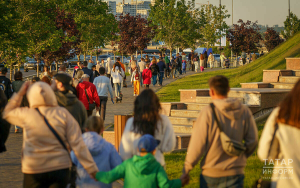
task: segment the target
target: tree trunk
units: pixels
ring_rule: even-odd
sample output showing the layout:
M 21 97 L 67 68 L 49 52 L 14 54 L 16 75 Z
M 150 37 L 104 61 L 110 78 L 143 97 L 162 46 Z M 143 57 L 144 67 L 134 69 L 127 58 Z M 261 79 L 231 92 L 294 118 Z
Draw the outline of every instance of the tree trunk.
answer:
M 90 52 L 90 60 L 92 60 L 93 62 L 92 52 Z
M 80 61 L 80 55 L 82 54 L 78 54 L 77 57 L 78 61 Z
M 170 61 L 173 59 L 172 54 L 172 48 L 170 46 L 169 50 L 170 48 Z
M 84 61 L 86 61 L 86 52 L 84 52 Z
M 40 60 L 38 60 L 37 63 L 37 77 L 39 77 L 39 66 Z M 46 67 L 46 64 L 45 65 Z
M 12 78 L 13 68 L 12 63 L 11 61 L 10 68 L 10 79 L 12 82 Z

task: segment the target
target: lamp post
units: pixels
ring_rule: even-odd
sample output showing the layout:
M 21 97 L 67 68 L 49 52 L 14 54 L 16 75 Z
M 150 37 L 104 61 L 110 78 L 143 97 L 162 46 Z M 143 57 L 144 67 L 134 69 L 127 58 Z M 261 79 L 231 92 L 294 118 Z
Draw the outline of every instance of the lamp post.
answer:
M 221 32 L 221 0 L 219 0 L 220 14 L 220 34 Z M 220 51 L 221 49 L 221 44 L 222 40 L 221 42 L 222 38 L 222 37 L 221 35 L 220 42 Z
M 288 14 L 290 20 L 290 0 L 288 0 Z
M 232 28 L 233 26 L 233 0 L 232 1 Z M 231 48 L 231 61 L 233 61 L 233 52 Z

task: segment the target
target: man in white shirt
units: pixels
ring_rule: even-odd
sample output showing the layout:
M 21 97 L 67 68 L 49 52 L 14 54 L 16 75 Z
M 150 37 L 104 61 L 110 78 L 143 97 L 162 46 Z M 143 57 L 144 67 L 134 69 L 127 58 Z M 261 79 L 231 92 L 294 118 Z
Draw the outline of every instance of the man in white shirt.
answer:
M 100 76 L 96 77 L 93 82 L 93 83 L 96 87 L 97 91 L 100 101 L 100 115 L 104 122 L 105 118 L 106 104 L 108 100 L 108 91 L 110 94 L 112 102 L 113 100 L 113 96 L 111 83 L 109 78 L 105 76 L 105 69 L 104 67 L 100 67 L 99 72 L 100 70 Z
M 141 60 L 138 64 L 140 75 L 140 82 L 141 86 L 143 86 L 143 82 L 142 75 L 143 71 L 145 68 L 146 63 L 145 62 L 144 58 L 141 58 Z

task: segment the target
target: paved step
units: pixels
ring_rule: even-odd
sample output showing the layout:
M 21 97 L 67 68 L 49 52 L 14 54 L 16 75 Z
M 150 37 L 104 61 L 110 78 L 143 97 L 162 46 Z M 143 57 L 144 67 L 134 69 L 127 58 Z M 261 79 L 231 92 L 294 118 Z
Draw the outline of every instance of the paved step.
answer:
M 176 117 L 170 116 L 169 119 L 170 120 L 172 124 L 187 125 L 193 125 L 193 122 L 196 121 L 196 118 L 188 117 Z
M 192 132 L 192 130 L 193 126 L 191 125 L 183 125 L 173 124 L 172 127 L 173 125 L 174 132 L 179 133 L 191 134 Z
M 300 78 L 299 76 L 280 76 L 279 78 L 279 82 L 288 83 L 296 83 Z
M 292 89 L 294 87 L 295 83 L 283 83 L 279 82 L 277 83 L 270 83 L 270 84 L 273 88 L 280 89 Z
M 171 116 L 178 117 L 196 117 L 194 118 L 198 117 L 200 111 L 198 110 L 171 110 Z
M 185 133 L 176 133 L 175 131 L 176 139 L 176 145 L 175 149 L 183 149 L 188 148 L 188 145 L 190 140 L 191 134 Z
M 196 99 L 196 103 L 202 103 L 207 104 L 211 103 L 212 100 L 210 96 L 197 96 Z
M 198 111 L 203 109 L 205 107 L 209 105 L 209 103 L 185 103 L 187 107 L 187 110 L 198 110 Z
M 292 70 L 293 74 L 293 76 L 300 76 L 300 70 Z

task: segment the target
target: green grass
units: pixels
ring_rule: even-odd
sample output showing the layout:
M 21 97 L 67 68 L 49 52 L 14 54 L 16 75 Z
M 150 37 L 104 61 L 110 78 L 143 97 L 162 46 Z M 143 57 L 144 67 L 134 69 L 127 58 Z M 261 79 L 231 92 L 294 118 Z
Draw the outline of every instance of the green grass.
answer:
M 263 162 L 260 161 L 257 156 L 257 152 L 256 151 L 248 158 L 247 163 L 247 165 L 245 169 L 245 175 L 244 186 L 245 188 L 252 187 L 253 183 L 260 177 L 262 172 Z M 167 166 L 166 170 L 169 179 L 176 179 L 180 178 L 186 154 L 186 152 L 181 152 L 183 153 L 177 153 L 165 154 L 165 158 Z M 199 187 L 199 179 L 201 171 L 200 166 L 200 161 L 190 173 L 190 184 L 186 187 L 190 188 Z M 262 122 L 257 125 L 258 129 L 258 134 L 259 138 L 260 138 L 265 122 Z
M 262 81 L 263 75 L 263 70 L 272 69 L 285 69 L 285 57 L 300 57 L 300 32 L 293 37 L 276 48 L 268 54 L 265 55 L 253 62 L 247 65 L 236 68 L 229 69 L 225 70 L 221 70 L 210 72 L 205 72 L 192 75 L 175 81 L 159 90 L 157 93 L 159 97 L 162 102 L 172 102 L 180 100 L 180 96 L 179 89 L 199 89 L 208 88 L 208 82 L 209 78 L 218 75 L 223 75 L 229 78 L 230 83 L 230 87 L 241 87 L 240 83 L 253 82 L 257 82 Z

